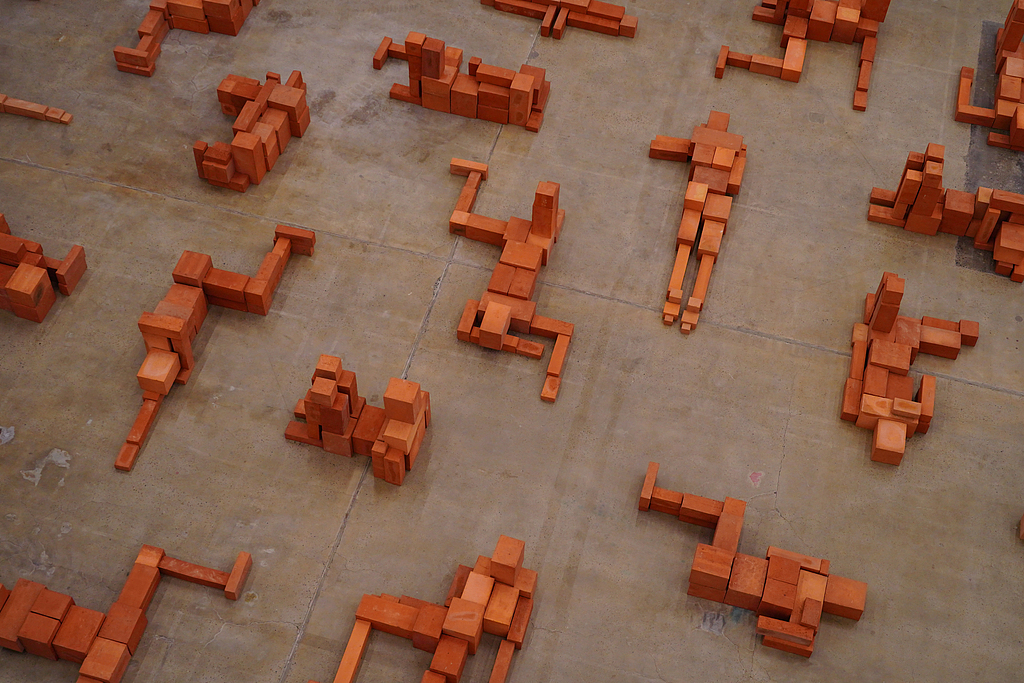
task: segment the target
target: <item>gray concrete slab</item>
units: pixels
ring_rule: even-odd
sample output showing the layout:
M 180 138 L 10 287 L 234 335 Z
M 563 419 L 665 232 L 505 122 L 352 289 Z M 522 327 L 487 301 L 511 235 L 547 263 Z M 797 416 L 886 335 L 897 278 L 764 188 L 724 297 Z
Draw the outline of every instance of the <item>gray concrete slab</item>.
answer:
M 959 189 L 1017 163 L 1011 151 L 970 152 L 972 128 L 952 121 L 958 68 L 977 63 L 984 22 L 1001 21 L 1007 4 L 896 0 L 882 32 L 867 113 L 851 110 L 858 47 L 810 44 L 803 81 L 795 85 L 730 68 L 722 81 L 711 77 L 719 46 L 776 55 L 780 29 L 749 20 L 752 4 L 627 2 L 640 21 L 637 40 L 615 39 L 570 28 L 561 42 L 539 36 L 538 22 L 466 2 L 366 4 L 262 1 L 237 38 L 172 31 L 151 80 L 116 72 L 110 50 L 129 43 L 144 11 L 140 3 L 94 0 L 75 4 L 0 2 L 2 92 L 74 112 L 71 127 L 0 115 L 0 207 L 16 234 L 40 241 L 50 256 L 82 243 L 91 266 L 76 293 L 59 299 L 43 325 L 0 316 L 0 427 L 14 427 L 14 439 L 0 446 L 0 582 L 30 577 L 102 611 L 115 599 L 140 543 L 158 544 L 174 556 L 225 569 L 240 549 L 253 553 L 254 567 L 243 599 L 234 604 L 210 589 L 166 579 L 157 590 L 147 631 L 124 681 L 329 681 L 340 659 L 362 594 L 383 592 L 441 601 L 458 563 L 471 564 L 504 533 L 526 540 L 526 564 L 541 572 L 533 626 L 513 665 L 512 681 L 1017 680 L 1024 585 L 1017 529 L 1024 477 L 1015 462 L 1024 431 L 1021 287 L 986 270 L 958 267 L 953 236 L 921 237 L 865 221 L 870 187 L 894 187 L 907 152 L 937 141 L 946 146 L 945 185 Z M 665 487 L 749 501 L 741 552 L 760 555 L 772 544 L 831 559 L 833 572 L 869 582 L 868 608 L 859 624 L 827 616 L 810 661 L 762 647 L 752 614 L 685 595 L 693 549 L 711 533 L 635 507 L 646 461 L 659 460 Z M 464 302 L 484 291 L 498 251 L 448 234 L 447 220 L 462 184 L 447 169 L 453 155 L 491 164 L 476 211 L 497 218 L 528 217 L 537 181 L 559 181 L 567 222 L 535 297 L 542 314 L 575 322 L 576 330 L 558 403 L 540 402 L 545 363 L 459 343 L 454 333 Z M 982 340 L 955 362 L 922 356 L 913 370 L 938 375 L 937 415 L 928 436 L 915 436 L 899 469 L 870 462 L 870 433 L 837 419 L 851 326 L 884 269 L 907 277 L 906 313 L 980 320 Z M 206 252 L 224 269 L 255 272 L 279 221 L 316 230 L 316 256 L 291 260 L 267 318 L 215 308 L 197 341 L 198 367 L 190 383 L 171 392 L 133 473 L 116 473 L 111 465 L 139 404 L 135 372 L 144 355 L 136 318 L 159 301 L 182 249 Z M 687 338 L 659 322 L 688 167 L 646 158 L 655 134 L 686 136 L 714 108 L 728 112 L 750 148 L 747 172 L 698 330 Z M 418 466 L 398 489 L 373 478 L 365 458 L 345 459 L 283 440 L 283 431 L 320 352 L 340 355 L 370 402 L 379 404 L 388 377 L 405 374 L 431 392 L 434 419 Z M 386 98 L 403 65 L 369 68 L 380 36 L 400 37 L 417 29 L 497 65 L 546 67 L 553 93 L 541 133 L 435 113 Z M 252 77 L 298 68 L 308 81 L 313 123 L 262 183 L 240 196 L 195 178 L 191 143 L 229 139 L 231 121 L 220 113 L 214 88 L 228 72 Z M 373 636 L 358 681 L 416 680 L 430 658 L 397 637 Z M 0 650 L 0 681 L 70 681 L 77 667 Z M 487 636 L 464 680 L 485 681 L 498 643 Z

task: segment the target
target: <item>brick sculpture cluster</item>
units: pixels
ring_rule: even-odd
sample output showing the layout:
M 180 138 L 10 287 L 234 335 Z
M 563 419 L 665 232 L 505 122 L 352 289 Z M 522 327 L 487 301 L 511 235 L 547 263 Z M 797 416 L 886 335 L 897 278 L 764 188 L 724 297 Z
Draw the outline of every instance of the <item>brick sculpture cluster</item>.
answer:
M 995 47 L 995 69 L 998 79 L 993 108 L 971 106 L 971 94 L 975 73 L 973 68 L 963 67 L 960 72 L 955 121 L 1008 131 L 1004 133 L 990 132 L 987 140 L 989 145 L 1024 152 L 1024 114 L 1020 111 L 1024 98 L 1024 44 L 1024 0 L 1012 0 L 1004 27 L 997 32 Z
M 214 268 L 210 255 L 187 251 L 183 253 L 172 273 L 173 282 L 166 296 L 152 312 L 144 312 L 138 323 L 148 353 L 136 375 L 143 392 L 143 401 L 135 421 L 116 459 L 115 468 L 130 472 L 151 428 L 164 398 L 175 384 L 187 384 L 195 367 L 192 343 L 206 318 L 209 304 L 267 316 L 284 269 L 292 254 L 313 256 L 316 236 L 312 231 L 278 225 L 275 231 L 273 251 L 268 252 L 254 277 Z
M 62 261 L 45 256 L 39 243 L 12 235 L 4 215 L 0 212 L 0 310 L 10 311 L 20 318 L 39 323 L 43 321 L 56 300 L 55 287 L 65 296 L 69 296 L 77 286 L 87 268 L 84 248 L 75 244 Z
M 243 192 L 252 184 L 259 184 L 286 148 L 292 136 L 302 137 L 311 122 L 310 112 L 306 100 L 306 85 L 299 71 L 294 71 L 283 85 L 280 75 L 272 72 L 267 73 L 265 82 L 229 74 L 218 87 L 217 92 L 222 112 L 227 115 L 236 117 L 232 128 L 234 135 L 231 144 L 216 142 L 212 145 L 198 140 L 192 148 L 199 177 L 213 185 Z
M 974 346 L 978 340 L 980 327 L 977 322 L 966 320 L 952 321 L 925 316 L 919 319 L 899 315 L 906 281 L 887 271 L 883 275 L 876 292 L 866 294 L 863 322 L 854 325 L 851 339 L 852 355 L 849 375 L 844 386 L 841 419 L 874 431 L 871 455 L 873 461 L 894 465 L 901 464 L 908 438 L 917 433 L 926 434 L 934 415 L 936 383 L 935 376 L 923 375 L 916 393 L 914 378 L 908 375 L 910 367 L 920 353 L 956 360 L 962 346 Z
M 865 608 L 867 584 L 830 573 L 830 561 L 770 546 L 764 559 L 736 552 L 744 522 L 746 502 L 726 497 L 724 502 L 661 488 L 656 485 L 659 464 L 650 461 L 642 488 L 639 504 L 640 511 L 652 510 L 669 514 L 685 522 L 715 530 L 711 545 L 698 543 L 689 577 L 688 595 L 754 611 L 758 616 L 756 632 L 761 635 L 765 646 L 806 657 L 811 656 L 823 612 L 859 621 Z
M 149 10 L 137 30 L 139 41 L 135 48 L 115 47 L 114 54 L 118 71 L 151 77 L 155 71 L 157 58 L 162 50 L 160 46 L 170 29 L 181 29 L 206 34 L 211 32 L 236 36 L 244 23 L 253 7 L 259 4 L 259 0 L 151 0 Z
M 407 596 L 364 595 L 356 611 L 356 621 L 333 683 L 353 683 L 372 631 L 377 630 L 411 640 L 413 647 L 434 655 L 420 683 L 459 683 L 468 656 L 475 654 L 485 633 L 499 637 L 501 641 L 489 681 L 493 683 L 506 683 L 515 650 L 522 648 L 532 613 L 538 575 L 535 571 L 523 567 L 525 542 L 501 534 L 492 557 L 479 556 L 474 567 L 459 565 L 443 606 Z
M 371 457 L 374 476 L 399 486 L 415 463 L 431 420 L 430 397 L 415 381 L 391 378 L 383 396 L 384 408 L 367 405 L 365 398 L 359 395 L 355 373 L 343 369 L 341 358 L 321 354 L 311 380 L 312 386 L 294 408 L 295 421 L 290 421 L 284 434 L 287 439 L 323 448 L 327 452 L 348 457 L 358 454 Z
M 943 188 L 944 147 L 933 143 L 928 145 L 924 153 L 910 152 L 896 191 L 872 187 L 868 220 L 904 228 L 909 231 L 929 235 L 944 233 L 973 238 L 975 248 L 993 253 L 996 274 L 1010 277 L 1013 282 L 1024 282 L 1024 195 L 981 187 L 975 193 Z
M 670 326 L 681 317 L 681 333 L 688 334 L 696 327 L 706 299 L 713 267 L 719 256 L 732 207 L 732 196 L 738 194 L 745 169 L 747 149 L 742 136 L 728 132 L 730 115 L 712 110 L 707 124 L 695 126 L 690 140 L 658 135 L 650 144 L 649 158 L 691 163 L 681 223 L 676 240 L 676 255 L 667 290 L 662 316 L 664 324 Z M 700 263 L 693 290 L 684 301 L 682 287 L 691 252 L 696 243 Z
M 169 576 L 224 591 L 226 599 L 238 600 L 252 565 L 250 553 L 240 552 L 229 573 L 193 564 L 167 556 L 162 548 L 143 545 L 117 599 L 105 614 L 76 605 L 71 596 L 53 591 L 34 581 L 18 579 L 13 589 L 8 590 L 0 583 L 0 646 L 18 652 L 27 652 L 55 661 L 59 659 L 80 664 L 78 683 L 119 683 L 148 625 L 146 613 L 162 576 Z
M 62 124 L 70 124 L 73 120 L 73 115 L 65 110 L 57 108 L 13 98 L 0 93 L 0 113 L 5 113 Z
M 482 5 L 490 6 L 502 11 L 541 20 L 541 36 L 561 39 L 567 26 L 584 29 L 613 36 L 635 37 L 638 23 L 637 17 L 626 15 L 624 7 L 595 0 L 542 0 L 535 2 L 524 0 L 480 0 Z
M 477 57 L 469 58 L 468 73 L 460 73 L 463 57 L 463 50 L 446 46 L 444 41 L 411 31 L 403 44 L 394 43 L 390 37 L 384 37 L 373 58 L 373 68 L 380 70 L 391 57 L 408 62 L 409 85 L 393 84 L 389 97 L 438 111 L 505 124 L 522 126 L 534 133 L 540 130 L 550 89 L 545 70 L 525 64 L 518 71 L 485 64 Z
M 733 66 L 792 82 L 798 82 L 802 73 L 808 41 L 835 42 L 847 44 L 862 43 L 858 77 L 852 107 L 858 111 L 865 111 L 880 25 L 884 20 L 891 0 L 763 0 L 761 5 L 754 9 L 753 20 L 784 26 L 781 47 L 785 49 L 784 58 L 734 53 L 725 44 L 721 48 L 715 70 L 715 78 L 723 78 L 726 66 Z
M 534 201 L 531 221 L 515 217 L 502 221 L 472 213 L 480 185 L 487 177 L 488 165 L 452 158 L 450 173 L 467 177 L 449 224 L 450 233 L 503 248 L 502 253 L 494 269 L 486 291 L 479 301 L 470 299 L 466 304 L 457 329 L 457 338 L 490 349 L 509 352 L 540 360 L 544 350 L 544 345 L 515 336 L 512 332 L 542 336 L 555 340 L 541 395 L 542 400 L 553 403 L 557 397 L 574 328 L 574 324 L 536 315 L 535 288 L 541 267 L 546 265 L 563 226 L 565 211 L 559 208 L 559 183 L 539 181 Z

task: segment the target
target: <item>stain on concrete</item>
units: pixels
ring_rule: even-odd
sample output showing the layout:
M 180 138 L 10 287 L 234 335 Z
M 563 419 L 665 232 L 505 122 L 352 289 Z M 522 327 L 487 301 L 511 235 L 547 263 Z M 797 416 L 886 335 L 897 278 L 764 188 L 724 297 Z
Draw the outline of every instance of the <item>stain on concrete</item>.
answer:
M 317 93 L 313 100 L 309 104 L 312 114 L 319 118 L 323 118 L 322 115 L 324 109 L 336 99 L 336 92 L 333 90 L 326 90 Z
M 70 454 L 66 451 L 54 448 L 41 460 L 37 464 L 35 468 L 30 470 L 22 470 L 20 473 L 25 480 L 29 481 L 38 486 L 40 480 L 43 472 L 47 465 L 51 463 L 57 467 L 66 469 L 70 468 L 71 458 Z M 63 476 L 60 483 L 63 486 Z
M 9 427 L 0 427 L 0 445 L 4 445 L 11 442 L 15 436 L 15 426 Z

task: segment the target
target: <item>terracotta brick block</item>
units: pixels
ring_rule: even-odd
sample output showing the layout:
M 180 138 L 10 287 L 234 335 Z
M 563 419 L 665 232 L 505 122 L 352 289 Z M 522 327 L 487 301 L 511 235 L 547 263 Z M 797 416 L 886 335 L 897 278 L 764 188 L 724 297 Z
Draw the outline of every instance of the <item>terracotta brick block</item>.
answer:
M 953 360 L 957 359 L 962 343 L 960 332 L 922 325 L 921 330 L 920 352 Z
M 651 505 L 650 509 L 659 512 L 663 512 L 675 516 L 679 516 L 683 498 L 683 493 L 673 491 L 655 486 L 652 491 Z
M 371 624 L 367 621 L 357 618 L 334 680 L 335 683 L 354 683 L 358 670 L 366 649 L 371 631 Z
M 713 529 L 717 526 L 724 507 L 723 502 L 706 498 L 692 494 L 684 493 L 678 514 L 679 520 Z
M 456 596 L 451 602 L 443 627 L 443 634 L 466 641 L 469 645 L 469 654 L 475 654 L 483 632 L 483 617 L 486 606 Z
M 146 616 L 142 609 L 118 602 L 111 605 L 97 637 L 125 644 L 128 649 L 130 656 L 134 654 L 148 623 Z
M 538 577 L 537 571 L 523 567 L 519 570 L 517 574 L 515 586 L 520 592 L 521 597 L 532 598 L 536 589 Z
M 508 585 L 516 585 L 518 576 L 523 564 L 525 552 L 525 542 L 504 535 L 500 535 L 493 554 L 491 558 L 490 573 L 495 580 Z
M 465 584 L 473 568 L 463 565 L 459 565 L 455 573 L 446 598 L 445 607 L 450 606 L 452 599 L 457 597 L 461 597 Z
M 768 564 L 767 577 L 769 578 L 796 586 L 800 575 L 801 567 L 801 563 L 790 557 L 776 555 L 768 560 Z
M 468 655 L 476 652 L 470 650 L 470 645 L 465 639 L 447 635 L 442 635 L 430 664 L 430 671 L 443 675 L 447 683 L 459 683 Z
M 413 646 L 418 649 L 434 653 L 442 636 L 443 625 L 448 611 L 441 606 L 425 603 L 419 607 L 419 613 L 413 628 Z
M 514 644 L 516 649 L 521 649 L 525 639 L 525 634 L 531 618 L 533 606 L 533 598 L 521 594 L 517 604 L 513 618 L 508 633 L 507 639 Z
M 467 578 L 461 597 L 464 600 L 477 603 L 486 606 L 490 599 L 495 583 L 494 578 L 474 571 Z
M 758 614 L 784 620 L 789 619 L 795 606 L 796 586 L 791 584 L 773 579 L 766 579 L 764 591 L 757 612 Z
M 147 355 L 137 374 L 138 383 L 144 391 L 150 391 L 163 395 L 168 395 L 181 368 L 180 358 L 176 353 L 157 350 L 152 350 Z
M 17 636 L 19 642 L 27 652 L 55 661 L 58 659 L 53 647 L 52 642 L 61 624 L 60 620 L 42 615 L 31 611 L 25 618 L 19 629 Z
M 893 465 L 899 465 L 905 452 L 907 433 L 907 427 L 905 423 L 887 419 L 879 419 L 874 430 L 871 459 L 875 461 Z
M 515 647 L 513 643 L 507 640 L 502 640 L 493 666 L 491 675 L 489 679 L 489 683 L 506 683 L 511 665 L 512 657 L 515 651 Z
M 725 604 L 754 611 L 758 609 L 764 589 L 768 568 L 768 560 L 738 553 L 734 557 L 726 594 L 724 600 Z
M 59 621 L 65 617 L 70 609 L 75 603 L 71 596 L 63 594 L 44 588 L 37 597 L 31 607 L 32 612 L 55 619 Z
M 728 592 L 724 589 L 715 589 L 690 582 L 687 588 L 687 595 L 716 602 L 723 602 Z
M 766 616 L 759 616 L 756 628 L 757 634 L 793 642 L 799 645 L 811 645 L 814 640 L 814 633 L 813 629 L 803 626 L 798 623 L 793 623 L 776 619 Z
M 135 564 L 129 574 L 122 589 L 117 601 L 129 606 L 140 608 L 144 612 L 146 611 L 159 583 L 161 574 L 160 569 L 145 565 Z
M 411 640 L 419 610 L 415 608 L 372 595 L 364 595 L 356 611 L 356 618 L 369 622 L 375 629 Z
M 796 588 L 794 609 L 789 621 L 798 625 L 803 619 L 807 601 L 812 600 L 820 602 L 824 600 L 827 583 L 827 576 L 805 570 L 801 570 Z
M 689 577 L 690 582 L 709 588 L 720 590 L 726 590 L 729 582 L 734 552 L 704 544 L 698 544 L 695 554 L 693 563 Z
M 647 469 L 640 496 L 639 508 L 642 512 L 650 509 L 652 495 L 656 480 L 659 464 L 655 462 L 649 462 Z
M 971 346 L 975 346 L 980 335 L 980 326 L 978 322 L 967 320 L 960 320 L 958 324 L 958 330 L 961 336 L 961 341 L 963 345 Z
M 4 287 L 5 292 L 12 303 L 31 308 L 38 306 L 42 301 L 47 289 L 52 289 L 47 271 L 43 267 L 39 267 L 23 262 L 18 265 Z
M 98 637 L 93 642 L 79 671 L 80 675 L 107 683 L 119 683 L 129 663 L 131 656 L 125 644 Z
M 484 615 L 484 632 L 503 637 L 507 636 L 519 598 L 519 590 L 513 587 L 502 583 L 496 583 L 486 607 Z
M 824 612 L 851 619 L 856 621 L 860 619 L 865 608 L 866 600 L 867 584 L 862 582 L 839 576 L 833 574 L 828 577 L 825 597 L 822 608 Z
M 841 419 L 845 421 L 855 422 L 858 416 L 863 390 L 863 382 L 848 377 L 844 386 L 843 399 L 841 411 Z
M 209 255 L 188 251 L 184 251 L 172 273 L 173 280 L 177 283 L 201 288 L 205 277 L 212 267 L 212 259 Z
M 71 607 L 53 641 L 53 645 L 56 653 L 60 659 L 79 663 L 83 662 L 90 648 L 100 629 L 105 617 L 103 613 L 77 606 Z

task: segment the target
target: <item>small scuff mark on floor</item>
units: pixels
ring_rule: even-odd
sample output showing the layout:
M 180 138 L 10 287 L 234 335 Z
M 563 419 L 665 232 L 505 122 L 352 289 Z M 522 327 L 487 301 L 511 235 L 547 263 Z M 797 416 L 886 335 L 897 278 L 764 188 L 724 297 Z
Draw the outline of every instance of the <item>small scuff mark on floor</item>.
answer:
M 43 471 L 47 465 L 51 463 L 58 467 L 66 469 L 70 468 L 71 457 L 68 452 L 60 449 L 54 448 L 40 461 L 34 469 L 30 470 L 22 470 L 21 475 L 24 479 L 31 482 L 37 486 L 41 478 Z M 63 476 L 58 485 L 63 485 L 64 479 Z
M 724 635 L 726 622 L 725 617 L 722 613 L 716 612 L 704 612 L 702 618 L 701 622 L 698 628 L 716 635 Z
M 11 442 L 15 436 L 15 426 L 9 427 L 0 427 L 0 445 L 4 445 Z
M 764 472 L 750 472 L 749 478 L 752 484 L 755 488 L 759 488 L 761 482 L 764 476 Z

